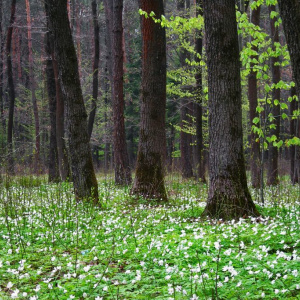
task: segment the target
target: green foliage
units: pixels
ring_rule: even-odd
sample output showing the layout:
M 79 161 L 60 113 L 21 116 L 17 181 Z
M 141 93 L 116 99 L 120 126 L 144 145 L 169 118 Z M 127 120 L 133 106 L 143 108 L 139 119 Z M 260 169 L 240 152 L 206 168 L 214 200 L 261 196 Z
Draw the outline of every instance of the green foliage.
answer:
M 173 299 L 177 300 L 218 298 L 223 299 L 298 299 L 300 294 L 299 278 L 300 232 L 299 187 L 284 182 L 282 186 L 266 189 L 266 204 L 264 208 L 259 207 L 265 218 L 242 219 L 236 222 L 206 221 L 200 219 L 207 196 L 207 186 L 191 181 L 182 182 L 174 174 L 167 179 L 171 203 L 163 206 L 147 204 L 142 199 L 134 206 L 130 200 L 129 189 L 114 186 L 112 178 L 99 177 L 99 194 L 102 200 L 103 210 L 86 203 L 77 203 L 73 196 L 71 184 L 49 185 L 44 182 L 30 186 L 25 185 L 1 186 L 0 193 L 0 257 L 1 299 L 94 299 Z M 256 199 L 256 191 L 252 190 L 252 196 Z M 17 182 L 26 182 L 27 178 L 21 179 Z

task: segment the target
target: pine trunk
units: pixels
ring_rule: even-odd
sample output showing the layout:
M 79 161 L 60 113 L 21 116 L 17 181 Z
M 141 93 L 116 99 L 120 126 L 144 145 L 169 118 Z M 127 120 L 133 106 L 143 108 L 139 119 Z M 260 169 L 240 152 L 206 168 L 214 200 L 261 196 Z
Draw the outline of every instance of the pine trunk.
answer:
M 257 216 L 259 214 L 251 198 L 247 185 L 243 147 L 242 117 L 241 102 L 241 86 L 239 52 L 235 6 L 235 0 L 203 1 L 206 37 L 209 97 L 209 143 L 210 147 L 209 154 L 209 174 L 210 178 L 209 193 L 206 207 L 202 216 L 226 220 L 235 218 L 234 219 L 251 215 Z
M 66 110 L 68 141 L 68 150 L 69 148 L 72 176 L 76 199 L 81 200 L 86 199 L 91 200 L 95 203 L 99 203 L 97 182 L 92 161 L 91 151 L 89 143 L 89 138 L 87 128 L 87 115 L 84 104 L 80 83 L 78 68 L 78 64 L 67 13 L 67 0 L 63 0 L 58 2 L 54 0 L 46 0 L 45 2 L 49 20 L 50 30 L 53 35 L 55 58 L 57 59 L 59 72 L 59 80 L 61 85 L 64 98 L 66 102 Z
M 142 16 L 142 35 L 143 39 L 142 54 L 142 85 L 141 108 L 141 117 L 139 141 L 136 168 L 136 176 L 132 190 L 132 194 L 146 198 L 151 199 L 166 201 L 167 197 L 164 180 L 166 145 L 165 120 L 166 102 L 166 38 L 165 29 L 159 23 L 155 23 L 151 17 L 146 18 Z M 156 18 L 160 18 L 164 13 L 163 0 L 140 0 L 140 8 L 150 14 L 153 10 Z

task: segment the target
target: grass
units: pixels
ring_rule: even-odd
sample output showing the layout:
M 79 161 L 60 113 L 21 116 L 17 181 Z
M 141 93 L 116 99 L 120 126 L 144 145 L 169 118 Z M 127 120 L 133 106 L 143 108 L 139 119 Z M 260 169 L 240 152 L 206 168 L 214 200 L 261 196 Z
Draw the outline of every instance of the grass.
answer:
M 138 203 L 133 203 L 130 198 L 128 188 L 115 187 L 111 179 L 99 177 L 99 192 L 102 202 L 103 208 L 92 207 L 89 203 L 75 203 L 70 184 L 50 185 L 40 178 L 24 177 L 12 180 L 2 186 L 0 194 L 0 299 L 97 299 L 260 299 L 300 299 L 300 211 L 299 186 L 292 186 L 286 181 L 281 186 L 265 189 L 265 206 L 258 208 L 265 217 L 253 219 L 242 219 L 237 222 L 208 221 L 204 222 L 199 219 L 207 196 L 207 187 L 191 181 L 183 182 L 176 178 L 167 178 L 170 197 L 170 204 L 162 206 L 153 206 L 142 200 Z M 252 191 L 254 199 L 259 199 L 258 192 Z

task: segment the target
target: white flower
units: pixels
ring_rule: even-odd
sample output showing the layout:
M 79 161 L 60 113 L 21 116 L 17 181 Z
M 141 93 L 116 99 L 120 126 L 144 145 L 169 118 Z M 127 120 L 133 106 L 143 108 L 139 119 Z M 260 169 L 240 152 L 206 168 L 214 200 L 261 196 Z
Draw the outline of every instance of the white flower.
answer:
M 217 251 L 218 250 L 221 248 L 221 245 L 219 241 L 215 242 L 214 241 L 214 245 Z
M 88 265 L 83 268 L 85 272 L 88 272 L 90 270 L 90 266 Z
M 12 282 L 8 282 L 7 287 L 9 290 L 13 285 L 13 283 Z
M 54 256 L 50 258 L 52 259 L 51 260 L 52 262 L 56 260 L 56 257 Z
M 108 286 L 104 286 L 106 287 L 103 287 L 103 291 L 108 291 Z
M 265 297 L 265 293 L 263 292 L 262 291 L 261 297 L 264 298 Z
M 103 300 L 103 297 L 100 297 L 98 296 L 94 299 L 97 300 Z
M 19 291 L 17 288 L 11 295 L 12 299 L 14 299 L 18 298 L 18 295 Z
M 87 298 L 88 294 L 87 296 L 87 293 L 83 293 L 83 297 L 86 298 Z
M 193 295 L 190 299 L 191 300 L 198 300 L 200 298 L 194 294 Z

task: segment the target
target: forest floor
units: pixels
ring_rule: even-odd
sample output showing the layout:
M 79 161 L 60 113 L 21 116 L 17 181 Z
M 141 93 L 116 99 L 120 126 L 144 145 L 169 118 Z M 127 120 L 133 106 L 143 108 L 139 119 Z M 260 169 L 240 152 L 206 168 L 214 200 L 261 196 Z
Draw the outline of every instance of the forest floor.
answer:
M 128 188 L 115 187 L 111 178 L 99 177 L 99 193 L 102 203 L 102 208 L 94 207 L 87 203 L 75 203 L 70 184 L 49 185 L 42 178 L 28 177 L 16 178 L 2 185 L 0 192 L 0 299 L 94 299 L 233 299 L 300 299 L 300 193 L 299 186 L 292 186 L 285 180 L 278 187 L 264 189 L 265 203 L 264 207 L 257 203 L 259 209 L 263 217 L 229 222 L 215 221 L 203 221 L 199 218 L 204 207 L 207 195 L 207 186 L 193 181 L 184 182 L 176 177 L 168 177 L 168 187 L 170 202 L 163 206 L 153 206 L 142 200 L 135 204 L 130 197 Z M 259 200 L 259 191 L 252 190 L 253 199 Z

